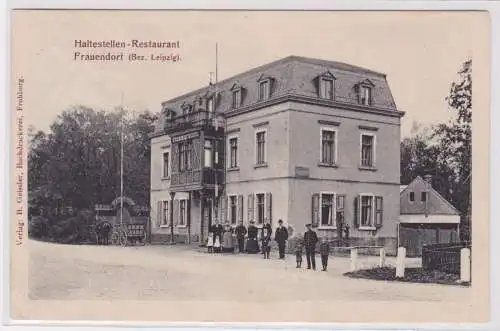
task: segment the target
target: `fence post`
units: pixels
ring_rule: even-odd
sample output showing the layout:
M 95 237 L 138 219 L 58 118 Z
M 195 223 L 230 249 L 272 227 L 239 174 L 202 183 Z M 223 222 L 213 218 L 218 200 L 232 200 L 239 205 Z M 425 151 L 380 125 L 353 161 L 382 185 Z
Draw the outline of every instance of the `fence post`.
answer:
M 380 248 L 379 253 L 379 266 L 380 268 L 384 267 L 385 263 L 386 253 L 385 255 L 385 250 L 384 248 Z
M 357 271 L 358 248 L 354 247 L 350 249 L 350 266 L 351 272 Z
M 468 248 L 462 248 L 460 251 L 460 278 L 461 282 L 470 282 L 471 277 L 470 258 L 470 249 Z
M 396 269 L 396 278 L 402 278 L 404 277 L 405 269 L 406 247 L 399 247 L 398 250 L 397 254 Z

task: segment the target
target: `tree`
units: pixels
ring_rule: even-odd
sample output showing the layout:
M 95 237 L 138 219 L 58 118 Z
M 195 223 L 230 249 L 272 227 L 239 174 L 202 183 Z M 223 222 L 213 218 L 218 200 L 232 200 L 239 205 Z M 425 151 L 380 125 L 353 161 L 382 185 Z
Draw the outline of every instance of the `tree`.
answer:
M 149 135 L 153 130 L 158 116 L 148 111 L 141 112 L 136 119 L 130 111 L 114 112 L 97 111 L 84 106 L 76 106 L 62 112 L 50 127 L 50 132 L 37 131 L 33 128 L 29 128 L 29 155 L 28 160 L 29 172 L 28 185 L 30 204 L 32 211 L 43 209 L 43 214 L 54 227 L 52 234 L 66 234 L 60 221 L 63 216 L 66 220 L 69 215 L 62 215 L 61 208 L 69 206 L 77 211 L 93 210 L 95 204 L 109 203 L 120 194 L 120 134 L 123 123 L 124 137 L 124 195 L 128 196 L 141 205 L 149 205 L 149 190 L 150 150 Z M 73 221 L 65 224 L 73 224 L 76 217 Z
M 470 240 L 471 220 L 471 188 L 472 176 L 471 172 L 472 164 L 471 150 L 472 146 L 472 60 L 468 59 L 463 63 L 461 68 L 458 73 L 459 76 L 457 82 L 452 82 L 449 95 L 446 99 L 451 111 L 456 112 L 456 117 L 448 123 L 444 124 L 439 124 L 436 128 L 434 135 L 439 141 L 450 167 L 454 169 L 455 181 L 455 185 L 454 196 L 457 203 L 456 207 L 462 212 L 463 216 L 461 222 L 461 234 L 462 240 Z
M 432 140 L 433 131 L 433 127 L 429 127 L 422 130 L 414 130 L 413 136 L 404 138 L 401 143 L 401 184 L 408 184 L 418 176 L 423 177 L 426 175 L 432 175 L 433 179 L 433 188 L 449 201 L 453 203 L 452 189 L 453 175 L 453 171 L 449 166 L 446 159 L 443 154 L 441 146 Z

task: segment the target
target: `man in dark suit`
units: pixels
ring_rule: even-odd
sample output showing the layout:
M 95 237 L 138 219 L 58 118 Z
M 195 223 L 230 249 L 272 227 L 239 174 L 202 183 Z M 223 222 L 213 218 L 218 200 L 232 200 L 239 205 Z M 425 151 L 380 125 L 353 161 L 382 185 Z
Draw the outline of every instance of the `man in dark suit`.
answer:
M 275 240 L 278 244 L 279 254 L 279 258 L 284 260 L 285 256 L 285 250 L 286 242 L 288 239 L 288 233 L 287 229 L 283 226 L 283 221 L 280 219 L 278 222 L 278 226 L 275 232 Z
M 242 221 L 235 229 L 239 250 L 240 254 L 244 252 L 244 247 L 245 235 L 247 234 L 247 230 Z
M 314 271 L 316 269 L 315 258 L 315 250 L 318 239 L 316 232 L 312 230 L 311 225 L 312 224 L 307 224 L 306 226 L 307 230 L 304 234 L 304 245 L 306 254 L 307 262 L 307 269 L 311 269 L 311 264 Z

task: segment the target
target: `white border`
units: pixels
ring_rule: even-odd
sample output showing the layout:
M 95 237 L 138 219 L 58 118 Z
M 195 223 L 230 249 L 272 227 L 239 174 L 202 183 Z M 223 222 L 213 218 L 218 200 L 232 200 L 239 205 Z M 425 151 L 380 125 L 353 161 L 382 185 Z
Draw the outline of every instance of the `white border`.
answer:
M 491 141 L 500 141 L 500 131 L 494 130 L 495 123 L 500 123 L 500 95 L 496 92 L 500 91 L 500 66 L 497 61 L 500 57 L 499 47 L 500 41 L 500 5 L 496 1 L 388 1 L 364 0 L 356 1 L 341 0 L 330 2 L 317 0 L 301 1 L 294 0 L 282 1 L 246 0 L 234 1 L 227 0 L 197 1 L 187 0 L 177 1 L 153 0 L 132 1 L 104 0 L 71 1 L 65 0 L 45 0 L 42 5 L 39 0 L 22 0 L 16 1 L 8 0 L 4 15 L 6 31 L 0 37 L 4 52 L 0 52 L 0 57 L 4 64 L 2 86 L 2 97 L 7 110 L 11 110 L 9 97 L 10 89 L 10 22 L 9 10 L 13 8 L 47 8 L 138 9 L 230 9 L 277 9 L 360 10 L 489 10 L 491 15 L 492 65 L 491 106 Z M 355 330 L 370 328 L 371 324 L 361 323 L 348 325 L 339 323 L 323 324 L 289 323 L 256 323 L 251 327 L 242 323 L 137 323 L 110 321 L 106 322 L 78 321 L 54 321 L 50 322 L 33 320 L 31 321 L 10 321 L 10 329 L 21 330 L 33 330 L 42 328 L 34 326 L 42 324 L 46 327 L 67 325 L 63 330 L 82 330 L 82 325 L 91 326 L 97 330 L 99 326 L 116 327 L 112 330 L 121 330 L 115 326 L 141 326 L 158 327 L 167 325 L 173 328 L 188 330 L 217 326 L 222 330 L 229 330 L 231 326 L 251 330 L 258 326 L 266 326 L 270 328 L 293 328 L 297 330 L 316 329 L 330 330 L 334 329 Z M 10 129 L 11 111 L 5 111 L 0 121 L 3 127 L 3 153 L 8 156 L 4 162 L 0 163 L 0 171 L 4 192 L 0 208 L 4 213 L 3 252 L 1 279 L 4 283 L 2 307 L 3 321 L 7 321 L 9 317 L 9 281 L 8 268 L 10 256 L 9 244 L 10 238 L 9 208 L 10 204 L 10 176 L 9 167 L 11 134 Z M 443 323 L 425 324 L 377 324 L 377 328 L 396 329 L 439 329 L 462 330 L 471 328 L 496 330 L 500 328 L 500 317 L 493 312 L 500 311 L 498 296 L 500 288 L 499 282 L 491 282 L 493 297 L 490 307 L 492 323 L 488 325 L 478 324 L 447 324 Z M 500 251 L 500 240 L 496 240 L 500 231 L 499 222 L 491 222 L 491 252 Z M 500 169 L 500 158 L 494 144 L 490 144 L 491 160 L 491 169 Z M 498 261 L 494 254 L 490 254 L 491 262 L 491 279 L 500 279 Z M 498 188 L 500 184 L 500 177 L 494 170 L 491 174 L 492 188 Z M 499 204 L 492 203 L 490 219 L 498 218 L 500 211 Z M 499 196 L 496 191 L 491 190 L 491 201 L 498 201 Z

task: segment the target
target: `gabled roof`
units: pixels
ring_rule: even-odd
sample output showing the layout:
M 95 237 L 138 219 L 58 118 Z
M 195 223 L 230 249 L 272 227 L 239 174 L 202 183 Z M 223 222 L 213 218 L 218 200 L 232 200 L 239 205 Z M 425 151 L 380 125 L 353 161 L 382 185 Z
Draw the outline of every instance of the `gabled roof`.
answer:
M 425 214 L 427 209 L 428 214 L 443 215 L 460 215 L 460 212 L 449 202 L 431 186 L 428 188 L 429 192 L 429 196 L 427 198 L 427 203 L 421 201 L 421 192 L 426 192 L 428 183 L 419 176 L 417 176 L 412 182 L 405 187 L 400 186 L 400 214 Z M 410 192 L 415 192 L 415 201 L 411 202 L 409 199 Z

